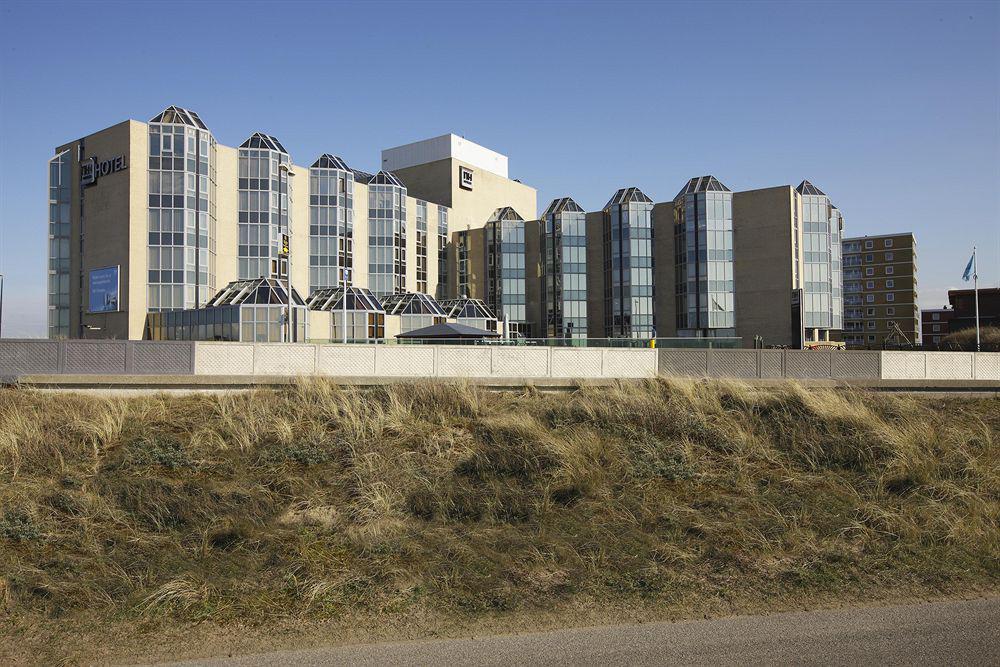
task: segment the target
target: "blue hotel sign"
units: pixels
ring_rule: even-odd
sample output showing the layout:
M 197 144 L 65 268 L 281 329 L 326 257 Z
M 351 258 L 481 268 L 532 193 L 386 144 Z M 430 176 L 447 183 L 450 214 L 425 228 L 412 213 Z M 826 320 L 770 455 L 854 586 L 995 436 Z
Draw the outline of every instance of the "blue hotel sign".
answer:
M 125 170 L 128 166 L 124 154 L 110 159 L 99 161 L 95 156 L 81 162 L 81 185 L 84 187 L 95 184 L 99 177 Z
M 120 286 L 119 273 L 119 266 L 103 267 L 89 271 L 89 313 L 100 313 L 117 312 L 119 308 L 119 290 Z

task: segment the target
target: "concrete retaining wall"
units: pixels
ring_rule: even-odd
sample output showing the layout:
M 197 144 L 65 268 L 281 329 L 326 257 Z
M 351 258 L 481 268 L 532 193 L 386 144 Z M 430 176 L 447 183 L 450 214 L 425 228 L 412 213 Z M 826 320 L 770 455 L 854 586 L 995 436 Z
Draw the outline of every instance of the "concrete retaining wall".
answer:
M 0 378 L 15 378 L 27 375 L 191 375 L 236 377 L 317 375 L 339 377 L 394 378 L 553 379 L 568 380 L 669 377 L 756 379 L 816 379 L 862 381 L 1000 381 L 1000 353 L 886 351 L 830 351 L 703 349 L 589 348 L 514 346 L 458 346 L 287 344 L 133 341 L 60 341 L 7 339 L 0 341 Z
M 0 339 L 0 377 L 18 377 L 24 375 L 60 374 L 89 375 L 184 375 L 194 373 L 194 342 L 156 341 L 76 340 L 63 341 Z

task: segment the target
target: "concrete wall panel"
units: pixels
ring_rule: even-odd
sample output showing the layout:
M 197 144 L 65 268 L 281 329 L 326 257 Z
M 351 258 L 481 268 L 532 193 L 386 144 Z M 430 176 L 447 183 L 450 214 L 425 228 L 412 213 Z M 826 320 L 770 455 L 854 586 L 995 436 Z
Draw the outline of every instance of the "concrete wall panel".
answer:
M 995 380 L 1000 381 L 1000 353 L 976 353 L 975 358 L 975 375 L 977 380 Z
M 833 371 L 833 377 L 849 379 L 879 379 L 881 374 L 880 353 L 872 351 L 839 351 L 834 353 L 832 357 Z
M 598 348 L 553 348 L 551 352 L 551 376 L 562 378 L 602 378 L 603 369 L 602 350 Z
M 438 350 L 436 373 L 438 377 L 488 377 L 491 373 L 491 349 L 484 347 L 460 346 L 441 346 Z
M 492 351 L 492 365 L 494 377 L 523 377 L 528 378 L 549 376 L 549 350 L 545 348 L 511 347 L 494 347 Z
M 375 374 L 379 376 L 408 377 L 433 377 L 435 373 L 435 348 L 430 346 L 405 345 L 401 346 L 377 346 L 375 357 Z
M 375 376 L 375 346 L 346 344 L 348 345 L 319 345 L 317 357 L 317 373 L 321 375 L 346 377 Z
M 882 379 L 924 379 L 926 375 L 925 353 L 919 352 L 887 351 L 881 353 Z
M 316 345 L 303 344 L 274 343 L 272 344 L 255 344 L 254 349 L 254 374 L 265 375 L 312 375 L 315 371 Z
M 957 379 L 962 380 L 973 379 L 974 375 L 974 353 L 968 352 L 925 352 L 926 379 Z
M 128 344 L 131 355 L 131 360 L 129 372 L 136 374 L 176 375 L 186 375 L 192 373 L 194 350 L 194 343 L 186 342 L 134 341 Z
M 59 349 L 60 343 L 56 341 L 28 340 L 0 340 L 0 376 L 15 376 L 25 374 L 54 374 L 60 372 L 59 363 Z
M 657 351 L 653 349 L 624 349 L 604 348 L 603 353 L 603 378 L 654 378 L 657 374 Z
M 758 374 L 757 363 L 757 353 L 753 350 L 712 349 L 708 355 L 708 375 L 713 377 L 730 378 L 756 378 Z
M 65 346 L 64 372 L 70 374 L 126 374 L 126 341 L 66 341 Z
M 831 378 L 832 351 L 824 350 L 785 350 L 785 377 L 798 379 Z
M 769 379 L 784 378 L 784 352 L 781 350 L 758 350 L 759 366 L 759 377 Z
M 658 374 L 666 376 L 693 377 L 706 377 L 708 373 L 708 350 L 659 349 L 658 354 Z
M 197 342 L 195 346 L 195 375 L 224 375 L 247 376 L 252 375 L 254 371 L 254 345 L 249 343 L 219 343 Z

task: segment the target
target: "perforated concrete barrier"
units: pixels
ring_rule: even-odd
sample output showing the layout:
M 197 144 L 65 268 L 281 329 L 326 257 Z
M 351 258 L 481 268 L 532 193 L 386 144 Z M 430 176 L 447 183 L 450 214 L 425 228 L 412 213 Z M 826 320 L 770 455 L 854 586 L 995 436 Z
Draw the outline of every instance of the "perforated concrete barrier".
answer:
M 442 346 L 437 349 L 437 360 L 436 373 L 438 377 L 455 378 L 465 377 L 470 378 L 491 376 L 491 348 L 476 346 Z
M 968 352 L 925 352 L 926 379 L 974 379 L 974 353 Z
M 657 374 L 657 351 L 653 349 L 626 349 L 604 348 L 603 353 L 603 364 L 602 377 L 607 378 L 654 378 Z
M 708 350 L 666 349 L 657 349 L 658 359 L 658 374 L 666 376 L 689 377 L 708 377 Z
M 251 376 L 254 372 L 254 343 L 207 343 L 197 342 L 195 346 L 195 361 L 194 366 L 196 375 Z
M 375 375 L 391 377 L 435 377 L 435 348 L 430 346 L 413 345 L 411 346 L 377 346 L 375 357 Z
M 561 378 L 603 378 L 603 359 L 602 350 L 598 348 L 552 348 L 551 353 L 551 376 Z
M 540 347 L 493 347 L 492 352 L 492 377 L 518 377 L 529 378 L 548 377 L 550 372 L 549 365 L 549 349 Z
M 712 349 L 708 351 L 707 359 L 708 365 L 707 374 L 712 377 L 721 378 L 731 378 L 752 379 L 758 377 L 758 356 L 755 350 Z
M 832 377 L 832 355 L 844 353 L 825 350 L 785 350 L 785 377 L 792 379 L 824 379 Z
M 254 374 L 261 375 L 281 375 L 306 376 L 315 374 L 316 352 L 316 345 L 296 343 L 259 343 L 254 345 Z
M 158 341 L 132 341 L 127 344 L 127 356 L 126 365 L 130 373 L 145 375 L 184 375 L 193 373 L 194 351 L 194 343 L 190 342 Z
M 346 345 L 319 345 L 317 353 L 317 373 L 321 375 L 347 377 L 371 377 L 375 375 L 375 346 Z
M 63 372 L 69 374 L 99 374 L 106 375 L 126 373 L 127 341 L 90 341 L 78 340 L 64 342 L 64 353 Z
M 978 380 L 991 380 L 1000 381 L 1000 353 L 992 352 L 994 353 L 975 353 L 975 378 Z
M 832 353 L 832 374 L 833 378 L 854 379 L 879 379 L 881 372 L 881 358 L 879 352 L 869 351 L 840 351 Z
M 15 340 L 0 340 L 0 377 L 14 377 L 26 374 L 54 374 L 60 372 L 60 349 L 61 343 L 57 341 Z

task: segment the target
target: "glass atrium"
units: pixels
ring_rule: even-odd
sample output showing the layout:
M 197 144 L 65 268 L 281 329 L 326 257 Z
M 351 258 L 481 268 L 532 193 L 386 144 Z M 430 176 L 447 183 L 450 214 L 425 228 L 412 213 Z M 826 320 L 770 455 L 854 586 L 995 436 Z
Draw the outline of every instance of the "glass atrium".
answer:
M 353 281 L 353 237 L 354 173 L 340 157 L 324 153 L 310 166 L 309 177 L 310 230 L 309 235 L 309 279 L 310 291 L 343 285 L 346 279 L 340 270 L 343 266 L 347 271 L 346 282 L 349 286 Z
M 651 338 L 655 336 L 653 309 L 654 297 L 651 212 L 653 207 L 651 199 L 635 186 L 618 190 L 605 206 L 603 238 L 605 263 L 605 336 L 609 338 Z
M 348 342 L 368 342 L 380 340 L 385 337 L 385 309 L 372 292 L 365 288 L 349 287 L 347 291 L 346 310 L 347 332 L 346 338 Z M 312 293 L 307 301 L 308 308 L 313 311 L 326 311 L 331 314 L 330 341 L 339 342 L 345 338 L 342 325 L 345 310 L 344 297 L 345 290 L 341 287 L 320 289 Z
M 288 153 L 276 138 L 262 133 L 255 133 L 240 146 L 238 152 L 238 275 L 241 280 L 250 280 L 261 277 L 284 278 L 287 272 L 287 260 L 280 256 L 281 234 L 287 234 L 290 214 L 290 194 L 288 173 L 278 166 L 290 163 Z
M 682 337 L 735 337 L 735 298 L 733 274 L 733 196 L 731 190 L 711 175 L 691 179 L 674 199 L 674 245 L 676 309 L 678 335 Z
M 381 300 L 387 315 L 400 316 L 400 333 L 404 333 L 436 324 L 443 324 L 446 320 L 445 312 L 436 300 L 424 293 L 414 292 L 410 293 L 399 293 L 391 295 Z
M 507 319 L 511 335 L 530 336 L 530 327 L 526 313 L 526 274 L 525 221 L 512 207 L 504 207 L 496 210 L 487 223 L 486 228 L 487 303 L 493 311 Z
M 149 146 L 148 167 L 148 247 L 147 284 L 148 306 L 150 312 L 199 308 L 204 306 L 216 291 L 216 141 L 198 115 L 192 111 L 171 105 L 148 123 Z
M 540 249 L 542 260 L 541 298 L 545 321 L 545 336 L 552 338 L 587 338 L 586 247 L 585 212 L 573 199 L 566 197 L 554 200 L 542 216 L 540 234 Z
M 205 308 L 154 312 L 147 316 L 145 339 L 154 340 L 236 341 L 249 342 L 284 342 L 286 338 L 285 315 L 287 308 L 287 293 L 283 283 L 271 278 L 260 278 L 253 280 L 240 280 L 231 282 L 210 300 Z M 294 329 L 293 341 L 301 342 L 307 339 L 308 313 L 305 304 L 297 292 L 293 290 L 292 320 Z
M 442 307 L 448 319 L 469 326 L 494 332 L 498 332 L 498 318 L 483 301 L 466 297 L 441 302 Z
M 401 181 L 391 172 L 381 171 L 368 179 L 368 203 L 369 285 L 373 293 L 380 298 L 405 290 L 406 262 L 406 202 L 407 190 Z

